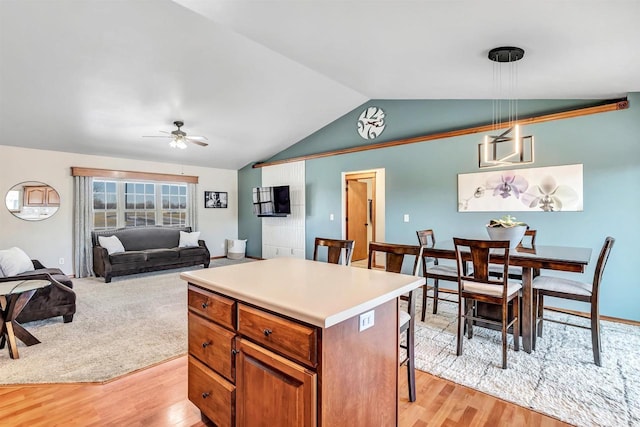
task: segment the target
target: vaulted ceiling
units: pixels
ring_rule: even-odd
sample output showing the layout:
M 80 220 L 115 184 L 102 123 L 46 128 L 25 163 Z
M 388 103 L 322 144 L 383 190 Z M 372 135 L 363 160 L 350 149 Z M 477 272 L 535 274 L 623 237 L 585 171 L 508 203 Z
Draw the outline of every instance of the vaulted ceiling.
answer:
M 518 68 L 518 97 L 536 99 L 609 99 L 640 91 L 640 1 L 636 0 L 486 0 L 386 0 L 376 1 L 354 0 L 164 0 L 142 1 L 66 0 L 0 0 L 0 145 L 7 145 L 233 169 L 268 158 L 371 99 L 492 99 L 492 64 L 487 58 L 488 49 L 505 44 L 524 48 L 526 53 Z M 170 148 L 166 139 L 142 137 L 174 130 L 174 120 L 183 120 L 186 133 L 207 136 L 209 147 L 190 146 L 184 150 Z

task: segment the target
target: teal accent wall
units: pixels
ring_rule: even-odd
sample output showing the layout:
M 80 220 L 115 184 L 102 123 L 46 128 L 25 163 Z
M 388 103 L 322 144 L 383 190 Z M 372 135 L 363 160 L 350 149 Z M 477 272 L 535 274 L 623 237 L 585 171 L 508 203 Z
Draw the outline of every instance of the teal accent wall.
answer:
M 252 194 L 252 188 L 261 186 L 261 169 L 253 169 L 251 165 L 247 165 L 238 172 L 238 239 L 247 239 L 246 250 L 246 256 L 261 257 L 262 247 L 262 236 L 261 219 L 257 217 L 253 214 Z
M 633 257 L 639 255 L 640 231 L 636 225 L 640 214 L 640 93 L 629 94 L 630 109 L 526 126 L 526 133 L 535 135 L 535 164 L 525 167 L 535 167 L 584 164 L 584 212 L 518 212 L 513 214 L 538 230 L 537 243 L 541 245 L 561 245 L 593 248 L 592 262 L 584 276 L 574 275 L 569 276 L 591 282 L 597 257 L 606 236 L 611 235 L 617 239 L 605 272 L 601 296 L 601 314 L 616 317 L 640 321 L 640 279 Z M 477 164 L 477 145 L 481 140 L 481 134 L 458 137 L 306 161 L 306 199 L 307 207 L 306 230 L 307 257 L 311 258 L 314 236 L 340 237 L 341 173 L 366 169 L 384 168 L 386 172 L 386 242 L 416 243 L 416 229 L 433 228 L 439 241 L 455 236 L 486 237 L 484 226 L 490 218 L 504 214 L 487 212 L 475 213 L 457 212 L 457 174 L 479 172 Z M 481 117 L 491 111 L 491 101 L 437 100 L 413 101 L 372 100 L 280 154 L 277 158 L 286 158 L 311 152 L 325 151 L 337 148 L 337 141 L 347 146 L 366 143 L 357 135 L 355 125 L 357 117 L 365 106 L 376 105 L 385 109 L 387 127 L 382 135 L 387 141 L 484 123 Z M 579 101 L 520 101 L 520 111 L 546 112 L 560 109 L 563 102 L 568 106 L 577 106 Z M 585 311 L 588 306 L 554 301 L 553 305 Z M 403 223 L 403 214 L 410 214 L 410 223 Z M 244 234 L 244 221 L 239 221 L 240 235 Z M 329 221 L 329 213 L 336 213 L 336 221 Z

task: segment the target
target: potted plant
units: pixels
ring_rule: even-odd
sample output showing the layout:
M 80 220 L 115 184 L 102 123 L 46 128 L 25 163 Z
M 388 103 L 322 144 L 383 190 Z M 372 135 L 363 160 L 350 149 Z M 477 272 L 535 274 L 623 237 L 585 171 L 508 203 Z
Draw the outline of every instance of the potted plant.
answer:
M 515 248 L 521 241 L 528 227 L 526 223 L 517 221 L 516 218 L 510 215 L 506 215 L 499 219 L 491 219 L 489 223 L 486 227 L 490 238 L 493 240 L 508 240 L 510 243 L 510 248 Z

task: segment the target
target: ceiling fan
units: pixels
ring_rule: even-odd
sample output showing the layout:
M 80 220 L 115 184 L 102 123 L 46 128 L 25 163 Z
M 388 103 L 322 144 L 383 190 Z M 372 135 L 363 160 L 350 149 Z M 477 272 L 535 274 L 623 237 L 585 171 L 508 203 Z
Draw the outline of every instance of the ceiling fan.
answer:
M 207 138 L 203 136 L 188 136 L 181 128 L 185 124 L 181 121 L 175 121 L 173 122 L 177 129 L 171 132 L 159 131 L 168 135 L 156 135 L 152 136 L 146 135 L 142 137 L 161 138 L 172 138 L 169 144 L 171 147 L 183 149 L 187 148 L 187 142 L 202 146 L 208 146 L 208 143 L 203 142 L 202 140 L 207 140 Z

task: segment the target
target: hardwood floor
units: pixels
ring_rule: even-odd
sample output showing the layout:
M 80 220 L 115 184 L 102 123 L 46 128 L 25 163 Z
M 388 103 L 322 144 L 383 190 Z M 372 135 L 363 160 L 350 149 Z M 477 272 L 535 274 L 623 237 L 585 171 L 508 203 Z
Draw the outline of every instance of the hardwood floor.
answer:
M 16 427 L 59 426 L 148 426 L 160 427 L 203 426 L 199 412 L 187 399 L 187 357 L 183 356 L 105 384 L 88 384 L 36 385 L 0 387 L 0 425 Z M 406 396 L 406 383 L 400 383 L 400 427 L 448 426 L 502 426 L 558 427 L 569 425 L 554 419 L 417 370 L 417 402 L 409 403 Z M 400 378 L 406 381 L 406 372 L 400 372 Z

